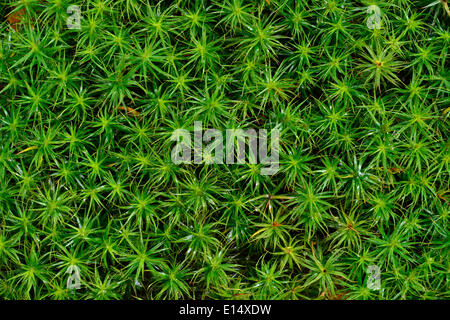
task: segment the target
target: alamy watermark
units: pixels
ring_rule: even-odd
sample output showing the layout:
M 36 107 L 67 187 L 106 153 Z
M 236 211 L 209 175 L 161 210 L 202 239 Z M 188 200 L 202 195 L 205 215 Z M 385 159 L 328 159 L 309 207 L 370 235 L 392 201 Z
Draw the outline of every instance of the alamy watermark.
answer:
M 367 280 L 367 288 L 371 290 L 380 290 L 381 288 L 381 272 L 380 268 L 376 265 L 369 265 L 366 271 L 368 275 Z
M 78 266 L 74 265 L 73 266 L 69 266 L 67 271 L 65 272 L 71 275 L 67 278 L 67 282 L 66 284 L 68 289 L 71 290 L 76 289 L 76 290 L 80 289 L 81 278 L 80 275 L 80 269 Z
M 80 7 L 76 5 L 72 5 L 68 7 L 67 12 L 70 15 L 67 20 L 67 28 L 70 29 L 77 29 L 77 30 L 81 29 L 81 19 L 82 19 Z
M 370 15 L 367 20 L 367 27 L 372 30 L 375 29 L 381 29 L 381 8 L 376 5 L 371 5 L 367 7 L 367 14 L 371 14 Z
M 277 173 L 279 168 L 279 143 L 280 131 L 277 127 L 270 131 L 270 146 L 268 144 L 268 133 L 266 129 L 248 129 L 244 131 L 243 129 L 227 129 L 225 136 L 225 148 L 223 133 L 217 129 L 208 129 L 203 132 L 202 121 L 194 121 L 194 138 L 191 137 L 191 132 L 185 129 L 178 129 L 173 132 L 171 136 L 171 141 L 177 141 L 171 152 L 172 161 L 176 164 L 189 163 L 199 164 L 203 163 L 208 164 L 245 164 L 247 160 L 249 164 L 255 164 L 260 163 L 268 166 L 261 168 L 261 175 L 273 175 Z M 270 147 L 270 157 L 267 155 Z M 208 143 L 204 147 L 203 143 Z

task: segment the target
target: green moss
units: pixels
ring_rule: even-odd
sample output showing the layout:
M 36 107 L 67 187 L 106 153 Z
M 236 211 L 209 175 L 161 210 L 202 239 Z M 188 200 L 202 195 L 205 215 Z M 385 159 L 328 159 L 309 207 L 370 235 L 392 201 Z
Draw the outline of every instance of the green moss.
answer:
M 2 24 L 0 31 L 0 297 L 4 299 L 180 299 L 448 299 L 449 102 L 448 50 L 450 17 L 441 1 L 285 1 L 153 1 L 129 0 L 40 1 L 29 0 L 0 5 Z M 175 129 L 193 130 L 195 121 L 201 121 L 204 129 L 280 129 L 280 166 L 276 175 L 261 175 L 262 164 L 174 164 L 170 154 L 175 142 L 170 139 Z M 81 6 L 81 29 L 67 29 L 69 4 Z M 368 266 L 378 266 L 381 272 L 381 290 L 368 284 Z M 15 33 L 6 19 L 6 12 L 23 12 Z M 78 275 L 81 284 L 71 288 Z

